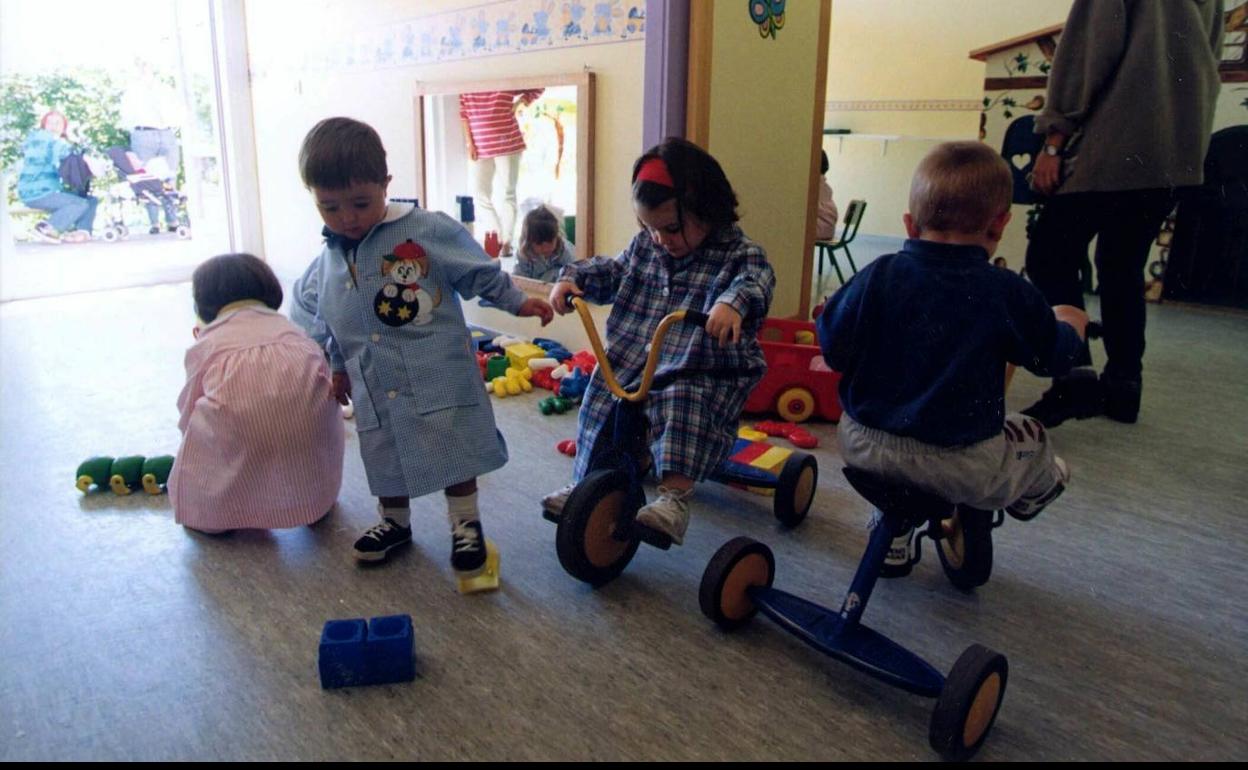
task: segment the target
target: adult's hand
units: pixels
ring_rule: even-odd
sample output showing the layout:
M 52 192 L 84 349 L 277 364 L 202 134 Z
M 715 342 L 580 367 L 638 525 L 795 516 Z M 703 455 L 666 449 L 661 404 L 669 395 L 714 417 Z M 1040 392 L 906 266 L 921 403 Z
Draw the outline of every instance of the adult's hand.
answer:
M 1060 184 L 1061 164 L 1061 157 L 1041 153 L 1037 158 L 1032 171 L 1032 188 L 1044 195 L 1052 195 L 1058 188 Z

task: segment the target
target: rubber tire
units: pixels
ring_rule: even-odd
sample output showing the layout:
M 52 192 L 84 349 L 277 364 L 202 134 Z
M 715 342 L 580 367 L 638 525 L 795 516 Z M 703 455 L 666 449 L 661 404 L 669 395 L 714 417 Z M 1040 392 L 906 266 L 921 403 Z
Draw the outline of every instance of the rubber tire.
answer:
M 807 389 L 803 387 L 790 387 L 781 392 L 776 401 L 776 411 L 784 419 L 790 422 L 801 423 L 815 414 L 816 402 L 814 395 Z M 802 402 L 802 407 L 800 411 L 793 411 L 790 407 L 790 402 L 795 399 Z
M 616 544 L 597 540 L 594 545 L 607 552 L 593 559 L 593 547 L 587 541 L 587 537 L 608 538 L 622 505 L 639 505 L 637 499 L 640 495 L 638 490 L 631 490 L 627 474 L 617 470 L 602 470 L 589 473 L 572 492 L 565 504 L 557 526 L 556 549 L 560 563 L 568 574 L 595 587 L 602 586 L 620 575 L 635 555 L 641 541 L 636 536 Z
M 177 227 L 176 232 L 178 239 L 188 239 L 191 237 L 191 233 L 190 228 L 184 225 L 182 225 Z
M 125 225 L 119 225 L 115 227 L 118 231 L 119 235 L 122 240 L 126 240 L 129 238 L 130 234 L 129 228 Z
M 965 761 L 974 755 L 986 740 L 1001 707 L 1008 682 L 1008 662 L 1005 656 L 981 645 L 976 644 L 968 647 L 956 661 L 947 678 L 931 718 L 929 729 L 929 744 L 947 761 Z M 997 677 L 995 684 L 995 703 L 990 702 L 993 696 L 993 676 Z M 967 722 L 972 722 L 971 733 L 967 734 Z M 991 713 L 987 710 L 991 703 Z
M 699 590 L 699 605 L 704 616 L 716 623 L 722 630 L 731 631 L 749 622 L 758 611 L 743 593 L 749 585 L 771 586 L 775 576 L 775 562 L 773 553 L 766 545 L 747 537 L 739 536 L 725 543 L 714 555 L 704 571 Z M 755 557 L 761 557 L 766 563 L 766 582 L 759 582 L 756 574 L 752 580 L 744 573 L 737 574 L 738 582 L 730 586 L 730 580 L 737 569 L 755 570 L 762 566 Z M 729 615 L 724 611 L 725 589 L 735 590 L 732 598 L 746 606 Z
M 983 511 L 969 510 L 972 516 L 967 516 L 968 509 L 958 506 L 955 514 L 960 525 L 962 553 L 959 560 L 956 546 L 952 546 L 948 534 L 935 543 L 935 549 L 947 578 L 957 588 L 963 591 L 970 591 L 985 584 L 990 578 L 993 565 L 993 553 L 991 513 Z
M 105 242 L 112 243 L 118 241 L 121 237 L 119 233 L 112 228 L 107 228 L 102 232 L 102 237 Z
M 818 477 L 818 466 L 814 456 L 804 452 L 795 451 L 787 459 L 779 475 L 773 504 L 774 514 L 781 524 L 787 527 L 795 527 L 805 519 L 813 502 L 816 493 Z M 808 495 L 802 477 L 810 473 Z M 801 494 L 805 494 L 805 500 L 797 499 Z

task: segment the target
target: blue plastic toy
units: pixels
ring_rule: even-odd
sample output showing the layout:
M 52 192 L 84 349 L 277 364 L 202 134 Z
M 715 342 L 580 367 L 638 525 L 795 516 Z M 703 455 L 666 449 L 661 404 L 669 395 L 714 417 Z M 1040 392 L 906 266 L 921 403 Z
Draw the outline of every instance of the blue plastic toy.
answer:
M 322 689 L 412 681 L 415 677 L 414 644 L 411 616 L 405 615 L 375 617 L 367 622 L 363 619 L 328 620 L 322 632 L 319 648 L 319 670 Z
M 572 401 L 579 401 L 583 397 L 589 381 L 590 376 L 579 369 L 574 369 L 569 374 L 559 381 L 559 396 Z
M 552 339 L 546 338 L 536 338 L 533 342 L 547 352 L 547 356 L 561 362 L 572 357 L 572 353 L 560 343 Z

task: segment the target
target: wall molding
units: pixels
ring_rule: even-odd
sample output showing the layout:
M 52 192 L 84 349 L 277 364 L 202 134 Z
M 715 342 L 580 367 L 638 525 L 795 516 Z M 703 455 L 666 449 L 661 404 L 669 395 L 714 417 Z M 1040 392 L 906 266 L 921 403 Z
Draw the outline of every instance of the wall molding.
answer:
M 982 100 L 972 99 L 943 99 L 939 100 L 868 100 L 826 101 L 824 111 L 831 112 L 979 112 L 983 108 Z

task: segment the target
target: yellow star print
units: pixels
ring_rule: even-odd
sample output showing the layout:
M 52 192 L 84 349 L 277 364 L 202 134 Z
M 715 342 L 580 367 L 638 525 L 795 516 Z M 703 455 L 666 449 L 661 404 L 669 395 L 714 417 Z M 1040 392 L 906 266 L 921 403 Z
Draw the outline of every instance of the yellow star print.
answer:
M 411 317 L 412 313 L 408 307 L 400 307 L 397 313 L 399 320 L 407 320 Z
M 379 304 L 377 309 L 379 314 L 383 316 L 389 316 L 392 311 L 392 307 L 388 301 L 384 301 Z

